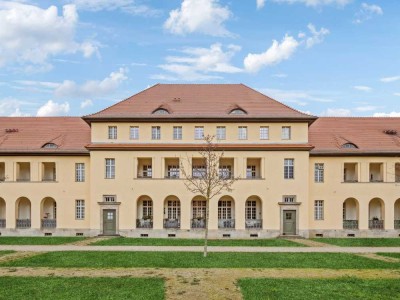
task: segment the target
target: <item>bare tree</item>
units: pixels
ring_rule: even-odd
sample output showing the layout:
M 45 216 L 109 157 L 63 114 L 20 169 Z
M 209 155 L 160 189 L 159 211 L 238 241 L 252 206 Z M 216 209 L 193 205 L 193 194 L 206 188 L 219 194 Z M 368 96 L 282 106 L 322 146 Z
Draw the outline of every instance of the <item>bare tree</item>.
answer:
M 205 229 L 204 242 L 204 257 L 207 257 L 208 232 L 209 214 L 209 201 L 224 191 L 231 192 L 233 183 L 237 180 L 231 170 L 220 168 L 220 161 L 224 156 L 224 151 L 219 151 L 216 143 L 214 143 L 214 136 L 208 135 L 204 137 L 204 144 L 199 151 L 200 159 L 201 163 L 194 165 L 191 157 L 187 157 L 187 162 L 189 166 L 189 170 L 187 170 L 181 161 L 180 170 L 183 177 L 186 188 L 191 192 L 198 195 L 199 194 L 205 198 L 206 204 Z

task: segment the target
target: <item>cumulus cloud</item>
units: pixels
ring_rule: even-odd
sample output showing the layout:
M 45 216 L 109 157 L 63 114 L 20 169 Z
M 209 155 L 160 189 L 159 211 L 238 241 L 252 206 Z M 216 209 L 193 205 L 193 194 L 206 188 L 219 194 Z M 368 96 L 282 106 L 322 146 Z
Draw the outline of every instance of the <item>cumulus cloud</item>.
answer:
M 321 113 L 321 116 L 329 116 L 344 117 L 349 116 L 351 115 L 351 111 L 350 109 L 338 108 L 328 108 L 327 110 Z
M 385 82 L 386 83 L 398 81 L 400 80 L 400 76 L 393 76 L 391 77 L 385 77 L 380 79 L 381 82 Z
M 188 33 L 199 33 L 214 36 L 228 36 L 232 34 L 225 28 L 224 23 L 232 17 L 232 13 L 228 7 L 221 6 L 218 0 L 183 0 L 180 8 L 173 10 L 169 13 L 169 17 L 164 24 L 164 28 L 173 34 L 184 35 Z
M 81 108 L 83 109 L 88 107 L 93 106 L 93 104 L 92 100 L 89 99 L 85 99 L 87 100 L 82 101 L 80 105 Z
M 1 1 L 0 4 L 0 67 L 11 63 L 28 64 L 32 70 L 37 69 L 49 70 L 48 58 L 55 55 L 82 52 L 85 57 L 89 57 L 98 51 L 97 46 L 89 41 L 85 41 L 81 43 L 75 40 L 75 33 L 78 22 L 78 14 L 74 5 L 67 5 L 63 6 L 62 16 L 58 14 L 58 10 L 56 6 L 51 6 L 47 9 L 43 9 L 37 6 L 20 3 Z
M 324 39 L 324 37 L 330 33 L 328 29 L 322 27 L 319 31 L 318 31 L 314 25 L 310 23 L 308 26 L 307 26 L 311 34 L 311 36 L 306 38 L 306 47 L 309 48 L 313 47 L 316 44 L 322 43 Z
M 389 113 L 375 113 L 374 112 L 373 117 L 400 117 L 400 112 L 397 112 L 393 111 Z
M 35 106 L 35 103 L 30 102 L 26 101 L 22 101 L 14 98 L 8 97 L 6 98 L 0 99 L 0 115 L 5 116 L 28 116 L 31 114 L 24 112 L 22 112 L 21 109 L 22 106 L 26 107 L 30 107 Z
M 134 15 L 149 16 L 153 16 L 158 15 L 161 11 L 142 4 L 137 4 L 135 0 L 72 0 L 71 3 L 75 4 L 79 10 L 83 10 L 96 12 L 101 11 L 111 11 L 118 10 Z
M 342 7 L 353 1 L 351 0 L 271 0 L 274 2 L 278 3 L 297 4 L 303 4 L 307 6 L 314 7 L 316 7 L 326 5 L 336 5 Z
M 373 4 L 362 3 L 360 9 L 355 15 L 354 23 L 359 24 L 371 19 L 373 17 L 377 15 L 383 15 L 383 11 L 381 7 L 377 5 Z
M 276 64 L 288 59 L 292 56 L 299 46 L 299 42 L 291 36 L 285 35 L 281 42 L 276 41 L 278 40 L 273 40 L 272 45 L 264 52 L 257 54 L 250 53 L 245 57 L 244 62 L 244 66 L 247 71 L 251 72 L 255 72 L 259 71 L 262 67 Z
M 183 54 L 180 56 L 170 56 L 166 57 L 166 64 L 158 66 L 165 71 L 166 71 L 170 74 L 159 74 L 151 76 L 153 79 L 166 80 L 186 80 L 188 81 L 203 80 L 219 78 L 219 76 L 209 73 L 237 73 L 242 71 L 242 69 L 236 67 L 231 64 L 231 60 L 233 57 L 241 48 L 236 45 L 229 45 L 225 47 L 218 43 L 210 45 L 210 48 L 192 47 L 185 48 L 179 51 Z
M 372 88 L 368 86 L 356 85 L 358 86 L 353 86 L 354 89 L 365 92 L 369 92 L 372 91 Z
M 256 0 L 257 9 L 260 9 L 264 7 L 265 5 L 266 0 Z
M 49 101 L 39 108 L 36 115 L 39 117 L 52 116 L 59 116 L 64 115 L 68 113 L 70 109 L 70 106 L 68 102 L 62 103 L 58 103 L 54 102 L 50 99 Z

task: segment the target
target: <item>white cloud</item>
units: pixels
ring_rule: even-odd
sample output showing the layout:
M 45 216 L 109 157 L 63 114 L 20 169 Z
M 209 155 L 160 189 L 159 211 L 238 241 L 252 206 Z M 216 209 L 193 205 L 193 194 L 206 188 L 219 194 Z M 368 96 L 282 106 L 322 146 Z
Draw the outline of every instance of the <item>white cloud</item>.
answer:
M 86 58 L 97 52 L 97 46 L 91 42 L 87 41 L 80 43 L 75 40 L 75 33 L 78 22 L 78 14 L 74 5 L 67 5 L 63 6 L 62 15 L 58 15 L 58 10 L 56 6 L 51 6 L 45 10 L 33 5 L 4 1 L 0 1 L 0 67 L 15 62 L 19 64 L 28 64 L 31 70 L 39 69 L 48 70 L 52 66 L 47 62 L 48 58 L 55 55 L 82 52 Z
M 50 100 L 38 109 L 37 114 L 38 117 L 51 116 L 59 116 L 64 115 L 68 113 L 70 109 L 70 106 L 68 102 L 62 103 L 58 103 L 54 102 Z
M 93 106 L 93 104 L 92 100 L 88 99 L 85 100 L 81 102 L 80 106 L 82 109 L 85 108 L 92 106 Z
M 229 45 L 225 47 L 218 43 L 210 45 L 210 48 L 197 48 L 189 47 L 181 50 L 182 56 L 170 56 L 166 57 L 166 64 L 158 66 L 171 74 L 159 74 L 151 76 L 153 79 L 166 80 L 184 80 L 189 81 L 213 79 L 220 78 L 219 76 L 209 73 L 235 73 L 242 72 L 242 69 L 236 67 L 231 64 L 231 60 L 233 57 L 241 48 L 236 45 Z
M 324 36 L 328 35 L 330 33 L 328 29 L 321 27 L 322 28 L 318 31 L 313 24 L 309 23 L 307 27 L 310 30 L 311 36 L 306 38 L 306 47 L 309 48 L 310 48 L 316 44 L 322 43 L 324 39 Z M 298 35 L 301 36 L 301 34 Z
M 260 9 L 264 7 L 265 5 L 265 1 L 267 0 L 256 0 L 257 9 Z
M 386 83 L 398 81 L 400 80 L 400 76 L 393 76 L 391 77 L 385 77 L 380 79 L 381 82 L 385 82 Z
M 200 33 L 213 36 L 228 36 L 233 35 L 224 27 L 224 22 L 231 18 L 232 14 L 228 7 L 224 7 L 220 5 L 218 0 L 183 0 L 180 8 L 170 11 L 169 17 L 164 24 L 164 28 L 174 34 L 183 35 L 189 33 Z
M 400 112 L 397 112 L 393 111 L 389 113 L 375 113 L 374 112 L 373 117 L 400 117 Z
M 318 92 L 312 91 L 291 90 L 269 89 L 260 89 L 259 91 L 279 101 L 286 103 L 292 103 L 296 104 L 300 106 L 304 106 L 308 105 L 310 101 L 315 102 L 327 103 L 334 102 L 334 100 L 327 98 L 323 96 L 322 97 L 318 95 Z
M 244 62 L 244 66 L 247 71 L 251 72 L 255 72 L 259 71 L 262 67 L 276 64 L 288 59 L 293 55 L 299 45 L 299 42 L 291 36 L 285 34 L 285 36 L 280 43 L 276 40 L 273 40 L 272 45 L 265 52 L 257 54 L 250 53 L 245 57 Z
M 5 116 L 29 116 L 29 113 L 25 113 L 21 111 L 21 107 L 24 106 L 28 107 L 33 106 L 36 104 L 31 102 L 26 101 L 22 101 L 14 98 L 8 97 L 7 98 L 1 99 L 0 100 L 0 115 Z
M 149 16 L 153 16 L 157 15 L 161 12 L 146 5 L 141 4 L 137 4 L 135 0 L 72 0 L 71 3 L 75 4 L 79 10 L 83 10 L 96 12 L 101 11 L 109 11 L 120 10 L 127 13 L 134 15 Z
M 379 108 L 380 107 L 374 106 L 366 105 L 368 106 L 364 106 L 356 107 L 355 110 L 360 112 L 373 111 Z
M 383 11 L 381 7 L 377 5 L 372 4 L 362 3 L 360 9 L 355 15 L 354 23 L 359 24 L 364 22 L 372 18 L 373 16 L 378 15 L 383 15 Z
M 372 88 L 368 86 L 364 86 L 358 85 L 357 86 L 353 86 L 354 89 L 361 91 L 368 92 L 372 91 Z
M 127 69 L 121 68 L 117 71 L 112 73 L 104 79 L 100 81 L 96 80 L 92 80 L 88 81 L 81 85 L 80 85 L 75 82 L 70 80 L 66 80 L 60 84 L 55 90 L 54 93 L 56 97 L 90 97 L 103 96 L 109 94 L 113 92 L 119 87 L 121 83 L 127 79 L 126 72 L 127 74 Z
M 338 108 L 328 108 L 327 110 L 321 113 L 321 116 L 329 116 L 344 117 L 349 116 L 351 115 L 351 111 L 350 109 Z
M 342 7 L 352 2 L 354 0 L 273 0 L 271 1 L 279 3 L 298 4 L 305 4 L 303 5 L 314 7 L 326 5 L 337 5 L 341 7 Z
M 30 116 L 30 114 L 25 113 L 21 112 L 20 108 L 18 106 L 13 113 L 12 111 L 12 113 L 8 116 L 13 117 L 21 117 Z

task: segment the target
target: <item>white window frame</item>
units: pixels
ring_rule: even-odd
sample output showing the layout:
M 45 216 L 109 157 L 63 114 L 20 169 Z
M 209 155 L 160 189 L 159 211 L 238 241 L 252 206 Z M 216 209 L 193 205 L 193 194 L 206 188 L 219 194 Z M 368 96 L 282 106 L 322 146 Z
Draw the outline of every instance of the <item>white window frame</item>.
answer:
M 143 200 L 142 203 L 142 218 L 150 217 L 150 219 L 153 215 L 153 201 L 151 200 Z
M 238 126 L 238 139 L 241 140 L 247 140 L 248 137 L 247 126 Z
M 216 136 L 217 140 L 225 140 L 226 138 L 226 127 L 224 126 L 217 126 L 216 132 Z
M 282 202 L 285 203 L 296 203 L 296 196 L 294 195 L 284 195 L 282 198 Z
M 160 140 L 161 138 L 161 127 L 159 126 L 152 126 L 151 130 L 151 134 L 152 140 Z
M 206 166 L 204 165 L 192 165 L 192 178 L 205 178 L 206 174 Z
M 108 139 L 113 139 L 113 140 L 117 139 L 117 126 L 108 126 Z
M 106 158 L 105 161 L 105 178 L 108 179 L 114 179 L 115 177 L 115 159 L 113 158 Z
M 176 140 L 182 140 L 182 126 L 173 126 L 173 139 Z
M 194 136 L 196 140 L 199 140 L 204 139 L 204 126 L 195 126 Z
M 219 200 L 218 203 L 218 220 L 226 220 L 233 219 L 232 216 L 232 201 L 228 200 L 224 201 L 223 200 Z
M 259 132 L 259 136 L 260 140 L 269 140 L 269 126 L 260 126 Z
M 85 218 L 85 200 L 80 199 L 75 201 L 75 219 L 78 220 L 84 220 Z
M 315 200 L 314 203 L 314 219 L 317 220 L 324 220 L 324 200 Z
M 294 179 L 294 159 L 288 158 L 286 159 L 284 159 L 284 179 Z
M 282 126 L 282 134 L 281 136 L 282 140 L 291 140 L 291 126 Z
M 317 183 L 323 183 L 324 181 L 324 163 L 315 163 L 314 168 L 314 181 Z
M 255 200 L 247 200 L 245 204 L 245 219 L 248 220 L 256 220 L 257 218 L 257 201 Z
M 179 165 L 168 165 L 167 168 L 167 178 L 179 178 L 180 176 L 180 170 Z
M 103 202 L 112 203 L 112 202 L 116 202 L 116 195 L 103 195 Z
M 148 165 L 143 165 L 142 177 L 145 178 L 152 178 L 152 165 L 150 164 Z
M 130 139 L 133 140 L 138 140 L 139 138 L 139 126 L 130 126 Z
M 219 177 L 223 179 L 228 179 L 232 178 L 232 166 L 230 165 L 220 165 L 219 168 Z
M 75 163 L 75 181 L 78 182 L 85 182 L 85 163 Z
M 168 200 L 167 203 L 167 219 L 170 220 L 180 220 L 181 212 L 180 201 L 176 200 Z
M 257 178 L 257 166 L 255 165 L 247 165 L 246 170 L 246 178 L 249 179 L 253 179 Z
M 193 200 L 192 203 L 192 219 L 201 218 L 206 218 L 206 201 L 204 200 Z

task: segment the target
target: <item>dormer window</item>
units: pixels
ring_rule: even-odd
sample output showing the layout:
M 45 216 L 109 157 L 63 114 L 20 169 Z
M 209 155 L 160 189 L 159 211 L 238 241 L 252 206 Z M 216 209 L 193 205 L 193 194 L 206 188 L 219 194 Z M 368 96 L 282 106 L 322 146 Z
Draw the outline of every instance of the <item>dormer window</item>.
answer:
M 233 109 L 230 113 L 232 115 L 243 115 L 247 114 L 247 112 L 239 108 L 235 108 L 237 109 Z
M 351 143 L 346 143 L 342 145 L 342 148 L 349 149 L 356 149 L 358 148 L 355 144 Z
M 42 148 L 49 149 L 54 149 L 59 148 L 57 147 L 59 146 L 54 143 L 47 143 L 43 145 Z
M 153 110 L 153 114 L 160 115 L 164 115 L 169 114 L 169 111 L 163 108 L 160 108 L 156 109 L 154 112 Z

